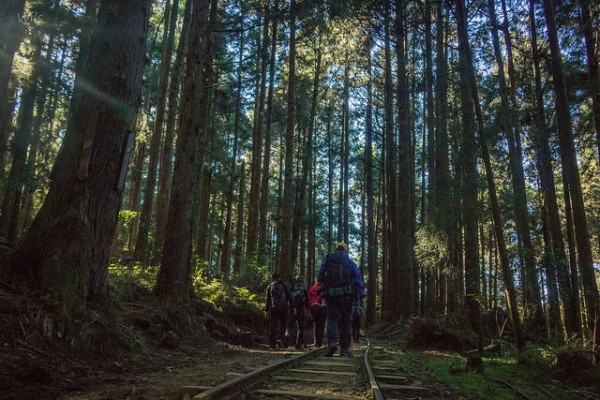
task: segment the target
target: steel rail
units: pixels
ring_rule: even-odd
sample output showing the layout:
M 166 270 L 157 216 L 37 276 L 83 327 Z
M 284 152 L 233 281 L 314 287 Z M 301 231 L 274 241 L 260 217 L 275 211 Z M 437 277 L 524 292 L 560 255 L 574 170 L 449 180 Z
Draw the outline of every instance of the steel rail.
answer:
M 252 371 L 246 374 L 225 382 L 193 397 L 193 399 L 227 399 L 237 395 L 251 386 L 259 382 L 272 373 L 288 367 L 294 366 L 302 361 L 306 358 L 325 352 L 325 348 L 318 348 L 293 357 L 289 359 L 280 361 Z

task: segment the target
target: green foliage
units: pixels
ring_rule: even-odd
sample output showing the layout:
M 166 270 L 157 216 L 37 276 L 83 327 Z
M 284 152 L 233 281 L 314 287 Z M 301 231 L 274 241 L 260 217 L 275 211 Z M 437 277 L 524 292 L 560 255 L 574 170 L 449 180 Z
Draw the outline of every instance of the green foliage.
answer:
M 555 365 L 557 356 L 556 350 L 549 346 L 545 346 L 532 344 L 524 347 L 517 355 L 517 361 L 522 365 L 535 368 L 546 368 Z
M 415 257 L 418 263 L 428 268 L 434 268 L 439 261 L 447 259 L 449 252 L 449 241 L 447 236 L 441 231 L 436 229 L 432 226 L 425 225 L 418 230 L 416 234 L 416 243 L 414 247 Z
M 426 365 L 436 378 L 453 386 L 467 399 L 480 399 L 484 398 L 497 399 L 514 399 L 516 395 L 514 391 L 503 383 L 507 382 L 517 388 L 531 399 L 540 400 L 547 398 L 547 394 L 538 389 L 537 384 L 542 384 L 559 398 L 566 399 L 576 398 L 560 387 L 548 388 L 551 384 L 551 378 L 545 375 L 543 370 L 522 365 L 513 357 L 489 359 L 484 358 L 484 374 L 467 371 L 464 367 L 466 363 L 465 358 L 458 355 L 438 354 L 434 357 L 426 358 Z
M 120 264 L 110 264 L 109 271 L 111 282 L 111 288 L 113 297 L 119 301 L 133 301 L 150 294 L 156 282 L 158 267 L 154 266 L 146 267 L 145 268 L 138 265 L 132 266 L 128 266 Z

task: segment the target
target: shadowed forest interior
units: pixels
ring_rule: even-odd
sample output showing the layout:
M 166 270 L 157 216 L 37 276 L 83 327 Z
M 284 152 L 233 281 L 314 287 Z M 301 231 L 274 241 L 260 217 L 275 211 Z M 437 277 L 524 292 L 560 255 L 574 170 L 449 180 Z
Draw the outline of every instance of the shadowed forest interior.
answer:
M 43 311 L 45 337 L 97 352 L 99 344 L 80 332 L 77 321 L 95 314 L 112 322 L 115 304 L 121 302 L 124 275 L 158 305 L 188 305 L 207 296 L 206 288 L 213 284 L 239 288 L 262 302 L 271 273 L 279 272 L 287 282 L 301 274 L 310 284 L 326 255 L 339 240 L 349 244 L 349 255 L 359 266 L 367 290 L 365 327 L 411 319 L 456 316 L 473 335 L 472 345 L 482 350 L 492 338 L 504 336 L 519 350 L 529 343 L 565 344 L 577 339 L 592 355 L 600 340 L 600 300 L 598 290 L 600 263 L 600 3 L 592 1 L 514 0 L 224 0 L 2 0 L 0 6 L 0 278 L 5 291 L 25 295 Z M 506 320 L 508 328 L 490 332 L 488 321 Z

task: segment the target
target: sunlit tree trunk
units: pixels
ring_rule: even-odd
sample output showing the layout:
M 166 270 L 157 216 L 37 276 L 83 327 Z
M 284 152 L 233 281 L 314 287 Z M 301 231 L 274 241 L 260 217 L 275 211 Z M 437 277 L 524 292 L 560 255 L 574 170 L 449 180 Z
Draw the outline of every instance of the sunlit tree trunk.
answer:
M 527 330 L 535 336 L 546 337 L 544 316 L 542 307 L 540 290 L 536 270 L 536 264 L 531 236 L 529 228 L 529 222 L 523 165 L 518 127 L 513 122 L 517 119 L 512 116 L 516 111 L 511 106 L 509 99 L 509 88 L 506 81 L 503 56 L 500 46 L 497 17 L 493 0 L 488 0 L 488 5 L 494 49 L 498 71 L 498 80 L 500 92 L 501 106 L 499 118 L 500 126 L 507 138 L 509 151 L 509 164 L 511 173 L 514 198 L 514 207 L 517 229 L 523 244 L 522 248 L 524 263 L 523 267 L 525 279 L 523 283 L 524 313 L 524 320 L 528 323 Z M 512 48 L 507 53 L 512 56 Z M 507 47 L 511 45 L 509 41 Z
M 497 197 L 497 192 L 486 138 L 484 133 L 485 129 L 479 96 L 476 81 L 466 22 L 466 12 L 462 0 L 457 0 L 457 13 L 462 16 L 458 18 L 459 24 L 459 46 L 462 50 L 461 55 L 461 63 L 463 63 L 464 73 L 469 74 L 464 84 L 468 87 L 461 90 L 470 90 L 470 106 L 475 112 L 476 120 L 479 133 L 479 143 L 481 154 L 485 169 L 493 221 L 495 229 L 496 239 L 500 257 L 505 285 L 506 300 L 515 337 L 515 342 L 519 350 L 524 346 L 523 334 L 515 293 L 513 276 L 510 268 L 503 229 L 503 225 Z M 465 286 L 467 290 L 467 297 L 469 297 L 468 268 L 469 258 L 465 250 Z M 468 186 L 476 176 L 470 176 L 466 173 L 465 180 Z M 467 248 L 468 237 L 465 232 L 465 249 Z M 464 216 L 465 220 L 472 217 Z M 478 302 L 473 297 L 472 301 Z M 469 210 L 464 211 L 469 214 Z
M 233 201 L 234 196 L 235 182 L 239 177 L 237 169 L 238 145 L 239 129 L 241 113 L 242 82 L 243 72 L 241 67 L 243 60 L 243 52 L 245 35 L 243 29 L 240 29 L 239 37 L 240 42 L 239 53 L 239 66 L 237 72 L 237 80 L 236 103 L 234 122 L 234 133 L 231 158 L 229 165 L 229 170 L 230 176 L 228 186 L 224 195 L 226 204 L 226 212 L 223 239 L 222 254 L 220 264 L 221 273 L 226 277 L 230 268 L 231 255 L 230 254 L 231 250 Z M 243 26 L 242 20 L 240 20 L 240 28 Z
M 155 119 L 150 142 L 148 168 L 144 192 L 144 199 L 142 208 L 139 218 L 139 224 L 137 238 L 132 261 L 136 262 L 140 262 L 144 265 L 148 263 L 149 249 L 149 244 L 148 235 L 150 231 L 158 170 L 158 165 L 160 154 L 161 140 L 163 132 L 167 102 L 168 79 L 171 66 L 172 50 L 175 36 L 176 24 L 178 12 L 178 0 L 173 0 L 172 9 L 170 0 L 166 2 L 165 9 L 163 33 L 163 48 L 159 70 L 157 90 L 157 101 Z
M 265 101 L 267 86 L 267 76 L 269 56 L 269 40 L 268 30 L 269 22 L 267 18 L 268 1 L 266 1 L 260 11 L 263 15 L 262 43 L 259 47 L 260 74 L 258 83 L 259 87 L 258 97 L 255 102 L 255 121 L 252 138 L 252 154 L 250 182 L 250 190 L 248 202 L 247 247 L 246 257 L 252 260 L 257 256 L 257 249 L 259 232 L 257 228 L 259 223 L 261 177 L 261 173 L 268 174 L 268 171 L 261 171 L 262 163 L 264 119 L 265 115 Z
M 273 103 L 275 80 L 275 71 L 277 48 L 277 36 L 278 18 L 271 18 L 271 15 L 277 15 L 279 7 L 279 0 L 275 0 L 272 11 L 267 7 L 268 20 L 272 20 L 272 24 L 270 40 L 269 77 L 269 85 L 267 98 L 265 128 L 263 163 L 262 171 L 263 170 L 261 186 L 259 230 L 258 249 L 259 261 L 259 265 L 265 265 L 267 262 L 268 245 L 267 241 L 268 237 L 269 197 L 270 193 L 269 186 L 270 178 L 271 146 L 273 111 Z
M 41 289 L 55 297 L 62 312 L 71 313 L 84 310 L 86 306 L 101 307 L 108 302 L 108 260 L 124 185 L 130 150 L 134 134 L 134 121 L 139 103 L 151 1 L 102 0 L 98 15 L 98 21 L 91 40 L 90 57 L 84 76 L 89 86 L 96 89 L 81 92 L 72 108 L 60 155 L 54 166 L 54 180 L 43 206 L 26 235 L 3 264 L 2 273 L 13 277 L 32 277 Z M 105 96 L 96 96 L 97 91 L 103 92 Z
M 173 167 L 172 161 L 173 149 L 173 144 L 177 128 L 177 117 L 179 109 L 179 96 L 184 63 L 185 52 L 187 47 L 187 40 L 189 33 L 192 1 L 186 1 L 183 21 L 177 49 L 171 75 L 168 99 L 168 113 L 162 147 L 158 185 L 157 201 L 155 242 L 153 248 L 152 264 L 156 264 L 160 263 L 166 230 L 166 221 L 168 214 L 169 201 L 171 191 Z
M 8 133 L 9 122 L 12 115 L 9 111 L 12 108 L 6 107 L 12 97 L 12 90 L 9 90 L 9 84 L 11 75 L 14 56 L 22 39 L 24 29 L 23 25 L 19 19 L 23 17 L 25 0 L 5 0 L 0 3 L 0 109 L 0 171 L 4 170 L 5 151 L 8 138 Z
M 52 58 L 54 51 L 54 47 L 55 39 L 54 35 L 50 35 L 47 46 L 46 55 L 42 62 L 42 66 L 39 72 L 39 91 L 37 95 L 35 108 L 36 112 L 35 118 L 32 128 L 31 137 L 25 170 L 26 181 L 31 182 L 36 175 L 36 165 L 38 161 L 40 146 L 42 139 L 42 128 L 44 124 L 44 119 L 48 111 L 46 107 L 50 89 L 51 72 L 48 67 L 52 64 Z M 17 235 L 24 233 L 24 229 L 29 226 L 33 217 L 33 194 L 32 185 L 24 183 L 21 204 L 18 210 Z
M 180 124 L 180 130 L 177 140 L 174 173 L 165 240 L 162 254 L 161 265 L 157 278 L 155 290 L 158 297 L 171 297 L 185 300 L 191 291 L 190 268 L 192 230 L 191 226 L 195 178 L 196 178 L 198 148 L 200 128 L 201 98 L 203 91 L 204 76 L 203 71 L 207 38 L 206 38 L 209 10 L 209 0 L 187 0 L 192 2 L 192 16 L 189 35 L 189 49 L 186 62 L 186 72 L 182 97 L 182 106 Z
M 17 124 L 13 141 L 12 161 L 7 184 L 2 203 L 0 215 L 0 236 L 5 238 L 12 243 L 16 242 L 18 235 L 17 231 L 23 186 L 26 179 L 26 163 L 28 148 L 30 144 L 34 119 L 34 111 L 37 97 L 40 91 L 39 80 L 42 73 L 42 59 L 41 55 L 43 46 L 41 32 L 35 32 L 33 36 L 33 43 L 34 49 L 31 62 L 33 66 L 31 74 L 19 100 L 19 108 L 17 118 Z

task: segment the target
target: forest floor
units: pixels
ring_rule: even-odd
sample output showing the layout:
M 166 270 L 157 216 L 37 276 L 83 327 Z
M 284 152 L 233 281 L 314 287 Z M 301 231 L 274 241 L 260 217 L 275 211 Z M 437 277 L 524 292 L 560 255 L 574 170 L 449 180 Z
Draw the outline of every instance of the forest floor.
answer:
M 139 301 L 119 306 L 128 330 L 120 333 L 122 343 L 128 340 L 130 344 L 94 352 L 76 352 L 73 346 L 56 339 L 49 340 L 50 332 L 55 332 L 41 311 L 33 312 L 25 296 L 17 297 L 0 290 L 0 399 L 20 399 L 107 400 L 180 399 L 180 388 L 187 386 L 213 386 L 232 378 L 231 373 L 245 373 L 252 369 L 298 354 L 304 350 L 268 350 L 265 333 L 266 320 L 255 317 L 250 327 L 247 315 L 241 317 L 243 331 L 251 332 L 252 343 L 245 346 L 232 344 L 235 331 L 230 322 L 218 319 L 212 325 L 199 317 L 194 329 L 172 333 L 171 344 L 147 327 L 151 313 L 148 301 Z M 464 353 L 433 344 L 428 348 L 409 349 L 406 345 L 408 334 L 403 324 L 378 325 L 366 333 L 377 341 L 379 346 L 403 350 L 402 367 L 420 384 L 433 389 L 439 399 L 511 399 L 516 398 L 539 399 L 600 399 L 600 380 L 596 378 L 582 382 L 567 382 L 541 368 L 526 366 L 522 367 L 513 362 L 506 363 L 499 358 L 486 361 L 486 375 L 469 372 L 463 367 L 465 360 Z M 232 329 L 226 340 L 218 330 L 226 324 Z M 116 341 L 101 337 L 90 340 L 96 343 L 112 343 Z M 79 325 L 82 331 L 86 331 L 95 319 Z M 598 367 L 594 367 L 595 377 L 599 377 Z M 206 316 L 206 311 L 201 311 L 199 316 Z M 225 314 L 233 314 L 230 308 Z

